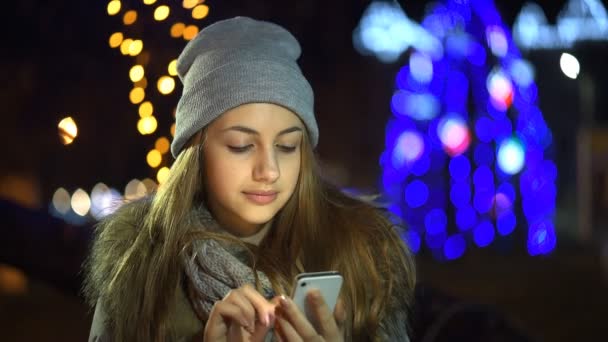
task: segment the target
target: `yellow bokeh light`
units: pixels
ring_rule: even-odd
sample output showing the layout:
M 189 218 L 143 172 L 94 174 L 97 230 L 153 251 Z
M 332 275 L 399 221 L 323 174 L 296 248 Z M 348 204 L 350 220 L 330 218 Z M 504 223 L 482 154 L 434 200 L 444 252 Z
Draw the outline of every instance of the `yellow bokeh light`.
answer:
M 136 65 L 132 67 L 129 72 L 129 76 L 132 82 L 137 82 L 141 80 L 144 77 L 145 73 L 144 67 L 140 65 Z
M 143 0 L 143 3 L 147 5 L 149 5 L 153 4 L 158 0 Z
M 133 40 L 129 38 L 123 40 L 120 46 L 120 50 L 123 55 L 128 55 L 129 53 L 130 45 L 132 44 Z
M 155 168 L 159 166 L 161 164 L 162 160 L 162 156 L 161 152 L 155 149 L 149 151 L 146 157 L 147 162 L 150 167 Z
M 149 178 L 147 178 L 142 181 L 142 182 L 146 188 L 146 190 L 148 194 L 152 194 L 156 189 L 158 185 L 156 182 Z
M 130 10 L 126 12 L 123 17 L 123 21 L 124 25 L 130 25 L 134 23 L 137 19 L 137 12 L 134 10 Z
M 175 123 L 172 123 L 171 127 L 170 128 L 170 134 L 173 136 L 175 136 L 175 128 L 176 130 L 175 126 L 176 127 Z
M 165 183 L 169 176 L 170 170 L 168 167 L 163 167 L 158 171 L 157 176 L 157 181 L 161 184 Z
M 148 78 L 144 77 L 142 79 L 134 83 L 134 86 L 137 87 L 145 89 L 147 86 L 147 79 Z
M 182 2 L 182 6 L 187 9 L 191 9 L 195 7 L 198 3 L 202 2 L 203 1 L 195 0 L 183 0 Z
M 176 38 L 182 37 L 185 27 L 184 23 L 178 22 L 174 24 L 173 24 L 171 28 L 170 33 L 171 37 Z
M 165 95 L 169 94 L 174 90 L 175 86 L 175 81 L 172 77 L 168 76 L 163 76 L 158 80 L 157 85 L 157 87 L 160 93 Z
M 126 185 L 124 195 L 125 199 L 129 201 L 135 200 L 139 199 L 143 197 L 147 194 L 147 190 L 146 187 L 143 182 L 137 179 L 133 179 Z
M 157 128 L 157 121 L 155 117 L 153 116 L 147 116 L 149 117 L 144 117 L 139 120 L 137 126 L 139 132 L 143 135 L 147 135 L 151 134 L 155 132 Z
M 59 122 L 58 126 L 58 130 L 61 141 L 65 145 L 71 144 L 77 136 L 78 132 L 77 126 L 75 122 L 72 117 L 66 117 Z
M 131 102 L 131 103 L 136 104 L 141 103 L 145 97 L 145 91 L 143 88 L 139 87 L 135 87 L 130 91 L 129 96 L 129 98 Z
M 171 61 L 168 66 L 168 71 L 169 75 L 173 76 L 177 76 L 177 60 L 175 59 Z
M 134 40 L 130 45 L 128 50 L 128 54 L 132 56 L 137 56 L 143 49 L 143 41 L 141 40 Z
M 153 107 L 152 103 L 149 101 L 145 101 L 147 102 L 143 102 L 139 107 L 138 112 L 140 117 L 143 118 L 151 116 L 153 113 L 154 108 Z
M 198 27 L 194 25 L 190 25 L 186 27 L 183 32 L 183 38 L 186 40 L 192 40 L 198 33 Z
M 107 6 L 107 12 L 110 16 L 115 15 L 120 11 L 121 7 L 121 2 L 118 0 L 113 0 L 109 2 Z
M 154 12 L 154 19 L 158 21 L 162 21 L 166 19 L 169 15 L 170 11 L 170 8 L 169 7 L 165 5 L 161 5 L 156 8 Z
M 157 139 L 155 143 L 155 149 L 159 151 L 162 154 L 164 154 L 168 152 L 170 147 L 170 143 L 167 137 L 161 137 Z
M 204 5 L 199 5 L 195 7 L 192 11 L 192 17 L 195 19 L 202 19 L 206 17 L 207 16 L 209 12 L 209 8 L 208 6 L 203 4 Z
M 120 32 L 116 32 L 112 34 L 109 39 L 109 44 L 111 48 L 116 48 L 120 46 L 123 40 L 123 34 Z
M 74 193 L 71 198 L 71 202 L 72 210 L 77 214 L 81 216 L 85 216 L 89 211 L 91 207 L 91 201 L 89 195 L 82 189 L 77 189 Z

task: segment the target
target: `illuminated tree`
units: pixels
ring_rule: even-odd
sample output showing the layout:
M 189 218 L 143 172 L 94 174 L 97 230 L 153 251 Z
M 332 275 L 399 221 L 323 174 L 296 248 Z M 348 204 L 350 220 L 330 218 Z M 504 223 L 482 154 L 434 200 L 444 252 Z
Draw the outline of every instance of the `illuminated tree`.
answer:
M 409 63 L 400 70 L 396 77 L 396 86 L 391 105 L 393 116 L 387 126 L 385 148 L 380 161 L 383 168 L 382 182 L 384 190 L 394 203 L 390 210 L 403 218 L 410 229 L 406 238 L 413 250 L 419 251 L 423 242 L 437 259 L 443 260 L 461 257 L 470 243 L 483 247 L 489 246 L 495 239 L 510 235 L 519 227 L 527 230 L 527 250 L 532 255 L 545 254 L 554 249 L 556 242 L 553 219 L 555 213 L 557 168 L 547 156 L 553 139 L 537 103 L 537 90 L 531 65 L 521 57 L 492 2 L 488 0 L 472 0 L 466 1 L 446 0 L 435 6 L 421 23 L 424 28 L 442 42 L 442 48 L 429 51 L 414 50 L 409 57 Z

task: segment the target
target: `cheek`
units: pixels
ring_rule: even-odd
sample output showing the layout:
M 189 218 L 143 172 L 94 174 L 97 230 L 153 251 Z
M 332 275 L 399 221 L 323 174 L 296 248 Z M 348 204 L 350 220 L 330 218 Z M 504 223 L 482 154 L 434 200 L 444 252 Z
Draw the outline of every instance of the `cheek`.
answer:
M 225 193 L 237 187 L 242 177 L 243 169 L 235 166 L 226 156 L 216 155 L 218 154 L 209 153 L 205 164 L 206 176 L 206 185 L 209 190 L 218 194 Z

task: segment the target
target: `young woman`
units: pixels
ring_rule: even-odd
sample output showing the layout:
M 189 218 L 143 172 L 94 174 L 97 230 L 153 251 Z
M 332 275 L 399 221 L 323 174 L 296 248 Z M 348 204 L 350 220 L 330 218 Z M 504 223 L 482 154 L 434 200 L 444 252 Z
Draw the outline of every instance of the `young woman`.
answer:
M 412 259 L 394 226 L 383 213 L 371 205 L 347 196 L 320 178 L 313 150 L 318 140 L 318 130 L 313 111 L 313 93 L 296 62 L 300 54 L 300 45 L 290 33 L 275 24 L 239 17 L 210 25 L 188 44 L 178 59 L 178 71 L 184 87 L 176 113 L 176 132 L 171 148 L 175 159 L 169 178 L 152 197 L 126 204 L 98 225 L 96 238 L 87 266 L 86 296 L 95 309 L 90 339 L 120 341 L 183 340 L 230 341 L 275 339 L 284 341 L 407 340 L 407 321 L 415 278 Z M 345 279 L 335 311 L 331 312 L 318 292 L 309 292 L 307 305 L 315 318 L 311 323 L 289 298 L 295 276 L 301 272 L 339 270 Z

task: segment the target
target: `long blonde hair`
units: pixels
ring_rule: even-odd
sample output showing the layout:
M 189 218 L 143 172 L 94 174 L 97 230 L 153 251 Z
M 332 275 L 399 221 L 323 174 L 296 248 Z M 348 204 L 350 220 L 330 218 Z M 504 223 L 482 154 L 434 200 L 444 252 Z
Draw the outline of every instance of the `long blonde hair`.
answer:
M 415 279 L 415 271 L 411 255 L 402 242 L 394 226 L 383 213 L 369 204 L 349 197 L 320 177 L 316 160 L 306 132 L 301 145 L 301 168 L 297 185 L 293 195 L 275 217 L 271 229 L 258 246 L 244 245 L 251 251 L 253 269 L 265 272 L 277 293 L 290 293 L 293 279 L 298 273 L 331 270 L 339 270 L 345 278 L 341 294 L 347 308 L 346 333 L 349 340 L 375 340 L 380 323 L 387 313 L 395 309 L 403 310 L 411 301 Z M 136 208 L 125 206 L 123 213 L 101 223 L 96 244 L 90 258 L 85 291 L 92 305 L 100 297 L 106 306 L 116 340 L 162 340 L 168 332 L 168 313 L 180 281 L 180 256 L 196 238 L 220 238 L 214 234 L 201 231 L 192 212 L 194 207 L 204 202 L 203 146 L 204 132 L 199 132 L 179 155 L 172 166 L 169 178 L 159 189 L 150 202 Z M 117 258 L 100 270 L 100 258 Z M 108 225 L 130 225 L 131 230 L 120 227 L 106 230 Z M 143 217 L 143 222 L 133 222 L 133 217 Z M 113 248 L 109 256 L 106 248 Z

